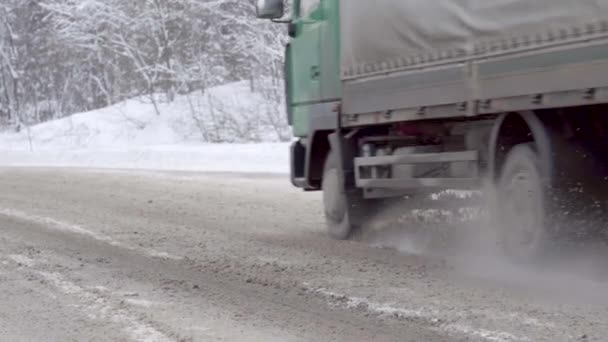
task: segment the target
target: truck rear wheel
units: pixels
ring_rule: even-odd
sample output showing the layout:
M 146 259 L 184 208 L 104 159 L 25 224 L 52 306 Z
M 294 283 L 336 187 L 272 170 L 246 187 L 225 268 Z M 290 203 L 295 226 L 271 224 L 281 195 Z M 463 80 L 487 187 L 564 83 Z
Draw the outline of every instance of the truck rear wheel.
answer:
M 338 240 L 344 240 L 349 238 L 354 229 L 349 213 L 349 207 L 350 205 L 348 197 L 343 189 L 343 185 L 340 181 L 341 177 L 336 158 L 335 153 L 330 152 L 327 157 L 325 162 L 323 176 L 322 186 L 324 210 L 328 232 L 331 237 Z
M 325 213 L 325 219 L 327 226 L 327 231 L 332 238 L 338 240 L 345 240 L 351 237 L 365 219 L 369 213 L 371 204 L 363 198 L 362 194 L 356 191 L 345 191 L 344 185 L 341 181 L 342 176 L 338 167 L 338 161 L 335 153 L 330 152 L 327 156 L 323 173 L 323 181 L 322 185 L 323 195 L 323 205 Z
M 499 217 L 499 243 L 507 255 L 515 260 L 527 260 L 538 255 L 547 239 L 547 220 L 546 216 L 547 210 L 547 186 L 543 180 L 538 153 L 533 148 L 531 144 L 521 144 L 513 147 L 506 157 L 497 186 L 497 210 Z

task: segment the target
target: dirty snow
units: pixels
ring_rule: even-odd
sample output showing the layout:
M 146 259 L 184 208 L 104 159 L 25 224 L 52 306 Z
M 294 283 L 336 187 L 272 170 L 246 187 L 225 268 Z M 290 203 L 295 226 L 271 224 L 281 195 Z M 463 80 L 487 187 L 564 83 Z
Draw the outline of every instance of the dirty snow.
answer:
M 111 245 L 121 247 L 130 250 L 141 252 L 151 257 L 163 259 L 182 260 L 182 257 L 173 255 L 163 251 L 159 251 L 151 248 L 145 248 L 141 246 L 132 245 L 123 243 L 103 234 L 84 228 L 79 225 L 62 221 L 49 217 L 30 214 L 19 210 L 8 208 L 0 208 L 0 215 L 2 215 L 42 225 L 54 230 L 82 235 L 89 237 L 101 242 L 107 243 Z M 27 264 L 27 261 L 21 260 L 20 262 Z M 14 258 L 13 258 L 14 261 L 20 261 Z
M 476 328 L 458 320 L 453 318 L 448 318 L 446 313 L 431 307 L 417 308 L 402 308 L 387 304 L 375 303 L 363 298 L 355 297 L 351 297 L 341 294 L 335 293 L 323 288 L 308 290 L 323 296 L 332 301 L 336 301 L 349 308 L 360 308 L 381 316 L 390 316 L 407 320 L 413 320 L 420 319 L 428 321 L 434 324 L 438 330 L 449 332 L 482 339 L 486 341 L 497 342 L 522 341 L 529 341 L 524 337 L 516 336 L 507 332 L 490 330 L 481 328 Z M 461 312 L 453 316 L 467 316 L 468 312 Z

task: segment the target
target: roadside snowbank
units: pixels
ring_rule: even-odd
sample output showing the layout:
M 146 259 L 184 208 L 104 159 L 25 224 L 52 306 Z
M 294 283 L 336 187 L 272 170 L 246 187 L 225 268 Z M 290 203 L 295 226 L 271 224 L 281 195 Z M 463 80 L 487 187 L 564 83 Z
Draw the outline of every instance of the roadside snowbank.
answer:
M 288 173 L 289 163 L 288 144 L 282 143 L 265 143 L 261 144 L 214 144 L 194 146 L 175 145 L 153 146 L 147 146 L 119 149 L 48 150 L 44 150 L 31 152 L 14 150 L 0 150 L 0 166 L 19 167 L 69 167 L 92 168 L 133 169 L 187 171 L 271 173 L 282 174 Z
M 282 116 L 282 110 L 262 95 L 251 91 L 247 82 L 238 82 L 209 89 L 204 93 L 177 96 L 173 102 L 158 102 L 159 115 L 149 99 L 144 98 L 128 100 L 109 107 L 44 123 L 16 132 L 0 132 L 0 166 L 38 166 L 169 170 L 225 172 L 287 173 L 289 165 L 288 144 L 273 142 L 286 135 L 284 125 L 275 126 L 277 118 Z

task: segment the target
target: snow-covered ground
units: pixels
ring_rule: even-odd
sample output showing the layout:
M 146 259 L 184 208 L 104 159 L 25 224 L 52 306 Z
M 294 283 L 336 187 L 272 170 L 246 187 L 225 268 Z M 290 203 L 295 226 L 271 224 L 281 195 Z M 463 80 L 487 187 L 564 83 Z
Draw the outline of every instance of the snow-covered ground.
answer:
M 260 172 L 287 173 L 289 164 L 288 143 L 278 143 L 279 135 L 286 135 L 284 126 L 279 132 L 272 123 L 283 111 L 259 94 L 251 92 L 246 81 L 209 89 L 205 94 L 192 94 L 188 96 L 177 96 L 173 102 L 158 102 L 159 115 L 149 99 L 144 98 L 128 100 L 109 107 L 48 122 L 15 132 L 0 132 L 0 166 L 48 166 L 202 171 Z M 225 143 L 203 143 L 203 141 L 221 142 Z
M 289 165 L 288 146 L 282 143 L 262 143 L 260 144 L 213 144 L 188 146 L 182 145 L 171 145 L 132 147 L 109 149 L 101 148 L 74 150 L 42 150 L 30 152 L 23 150 L 0 150 L 0 166 L 41 166 L 128 169 L 165 170 L 192 171 L 223 172 L 287 173 Z

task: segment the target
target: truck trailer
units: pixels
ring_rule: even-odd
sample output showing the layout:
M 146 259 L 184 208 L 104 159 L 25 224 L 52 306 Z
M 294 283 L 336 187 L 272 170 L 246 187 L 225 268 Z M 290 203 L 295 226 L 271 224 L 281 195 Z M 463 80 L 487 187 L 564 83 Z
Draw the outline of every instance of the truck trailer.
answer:
M 496 221 L 500 228 L 498 241 L 508 255 L 518 258 L 527 258 L 540 252 L 553 235 L 571 229 L 601 231 L 608 188 L 607 150 L 608 144 L 608 0 L 291 0 L 288 6 L 280 0 L 258 0 L 257 16 L 286 24 L 290 38 L 285 51 L 285 77 L 288 119 L 297 140 L 291 147 L 291 180 L 294 186 L 310 191 L 322 191 L 329 235 L 338 239 L 347 239 L 381 200 L 427 193 L 444 189 L 479 189 L 485 183 L 491 184 L 495 194 Z

